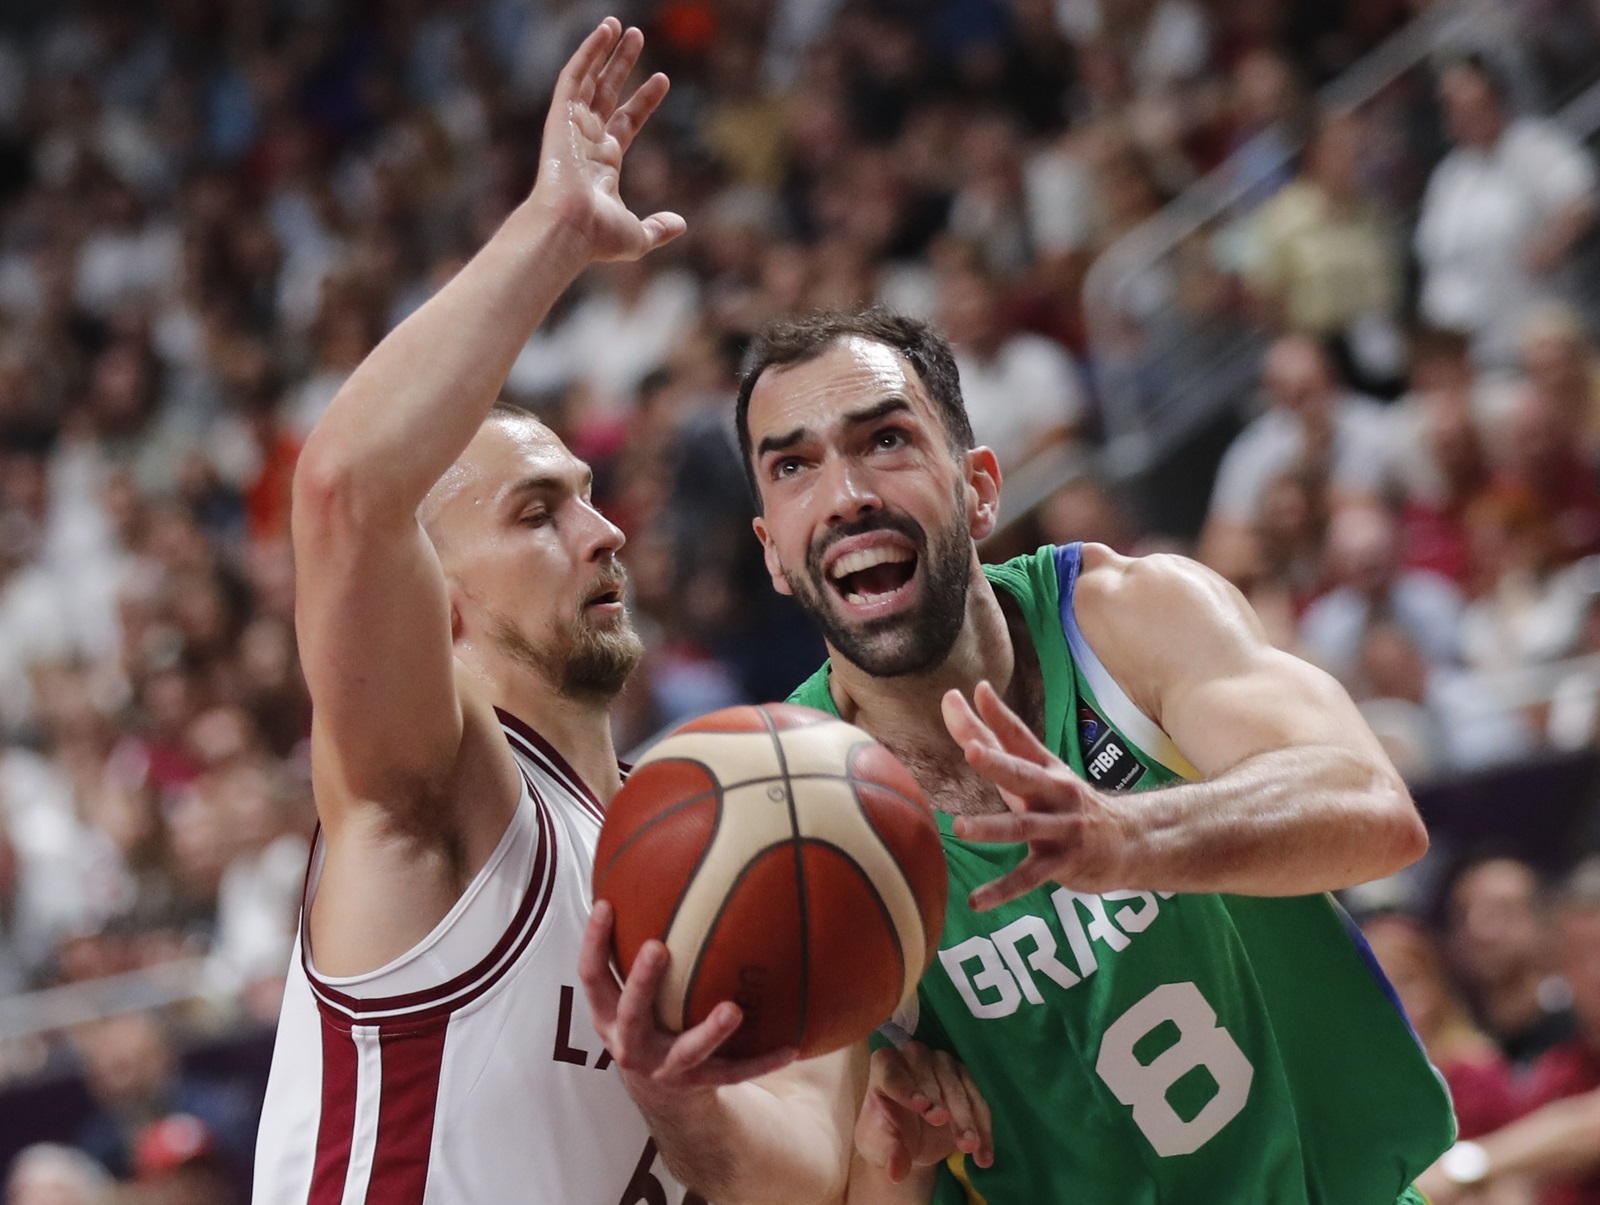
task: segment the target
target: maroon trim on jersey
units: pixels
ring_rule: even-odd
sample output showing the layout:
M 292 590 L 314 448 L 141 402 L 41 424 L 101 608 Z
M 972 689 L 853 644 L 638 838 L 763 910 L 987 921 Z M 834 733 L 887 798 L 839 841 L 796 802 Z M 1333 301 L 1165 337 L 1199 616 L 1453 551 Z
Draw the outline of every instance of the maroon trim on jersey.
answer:
M 419 1031 L 385 1032 L 380 1037 L 382 1071 L 377 1135 L 366 1200 L 383 1205 L 421 1205 L 425 1193 L 448 1026 L 442 1025 Z
M 358 1051 L 348 1028 L 336 1028 L 325 1025 L 320 1027 L 322 1056 L 321 1105 L 314 1164 L 307 1205 L 339 1205 L 343 1197 L 353 1142 L 357 1096 Z
M 538 791 L 524 772 L 524 779 L 532 796 L 540 835 L 529 884 L 517 913 L 492 950 L 471 969 L 435 987 L 389 997 L 360 998 L 342 992 L 320 979 L 311 968 L 308 942 L 302 941 L 303 967 L 323 1015 L 337 1025 L 347 1027 L 352 1024 L 410 1026 L 446 1016 L 479 998 L 502 978 L 538 932 L 553 895 L 558 848 L 556 828 Z
M 563 781 L 597 819 L 604 819 L 603 805 L 590 787 L 553 746 L 535 730 L 509 712 L 496 708 L 496 713 L 508 735 L 519 739 L 528 755 L 541 763 L 546 770 Z

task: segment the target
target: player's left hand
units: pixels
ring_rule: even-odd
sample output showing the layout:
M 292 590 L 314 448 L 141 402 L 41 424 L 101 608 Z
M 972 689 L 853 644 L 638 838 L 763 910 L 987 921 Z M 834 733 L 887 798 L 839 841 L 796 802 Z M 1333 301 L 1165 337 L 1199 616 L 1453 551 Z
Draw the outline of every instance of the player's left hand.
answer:
M 870 1165 L 884 1169 L 893 1183 L 901 1183 L 914 1169 L 934 1166 L 958 1151 L 971 1157 L 979 1167 L 991 1167 L 994 1156 L 990 1110 L 965 1066 L 945 1051 L 935 1051 L 918 1042 L 907 1042 L 903 1047 L 879 1049 L 872 1054 L 868 1086 L 858 1117 L 855 1133 L 856 1152 Z
M 611 964 L 612 909 L 608 901 L 596 901 L 584 936 L 578 971 L 589 1001 L 595 1029 L 628 1081 L 630 1090 L 660 1098 L 676 1093 L 688 1093 L 757 1078 L 793 1062 L 798 1052 L 791 1048 L 748 1059 L 733 1059 L 716 1053 L 742 1023 L 743 1013 L 733 1001 L 720 1002 L 703 1022 L 679 1034 L 663 1030 L 655 1017 L 655 995 L 671 959 L 665 946 L 659 941 L 646 942 L 635 959 L 625 984 L 619 984 Z
M 1009 810 L 1004 814 L 956 817 L 955 834 L 965 840 L 1001 843 L 1027 842 L 1029 852 L 1017 868 L 972 892 L 969 903 L 977 911 L 987 910 L 1014 899 L 1050 880 L 1086 893 L 1125 888 L 1124 859 L 1131 846 L 1128 823 L 1116 798 L 1089 785 L 1048 749 L 985 681 L 974 691 L 975 710 L 957 690 L 947 691 L 942 704 L 946 728 L 963 750 L 968 764 L 997 786 Z

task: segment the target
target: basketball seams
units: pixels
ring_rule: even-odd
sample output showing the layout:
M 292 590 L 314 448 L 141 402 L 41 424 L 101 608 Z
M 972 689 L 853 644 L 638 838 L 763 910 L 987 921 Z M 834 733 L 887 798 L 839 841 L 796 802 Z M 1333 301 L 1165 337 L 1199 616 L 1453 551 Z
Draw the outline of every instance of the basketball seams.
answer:
M 655 1003 L 666 1028 L 687 1030 L 721 1000 L 730 997 L 746 1011 L 732 1048 L 753 1041 L 761 1047 L 836 1043 L 920 975 L 932 926 L 917 892 L 929 886 L 929 845 L 942 856 L 924 799 L 894 754 L 860 756 L 881 747 L 838 718 L 778 705 L 753 705 L 680 728 L 643 757 L 634 777 L 645 794 L 611 816 L 618 844 L 601 852 L 595 894 L 642 892 L 650 912 L 648 931 L 660 934 L 672 957 Z M 654 764 L 668 772 L 659 780 L 649 775 Z
M 795 862 L 795 882 L 799 929 L 799 998 L 803 1001 L 809 1000 L 811 971 L 810 962 L 810 923 L 803 849 L 800 838 L 800 827 L 787 753 L 775 716 L 764 706 L 756 708 L 768 727 L 783 782 L 791 831 L 791 840 Z M 800 1010 L 799 1029 L 795 1037 L 795 1046 L 801 1045 L 805 1036 L 806 1008 Z
M 596 899 L 601 898 L 605 884 L 618 860 L 639 840 L 661 823 L 690 808 L 712 799 L 718 802 L 707 844 L 714 838 L 722 816 L 722 807 L 726 789 L 717 781 L 714 771 L 702 762 L 686 758 L 675 758 L 671 760 L 699 766 L 706 771 L 707 778 L 715 784 L 711 789 L 684 799 L 661 812 L 635 829 L 609 856 L 603 868 L 597 867 L 593 894 Z M 698 871 L 700 863 L 698 861 L 693 871 Z

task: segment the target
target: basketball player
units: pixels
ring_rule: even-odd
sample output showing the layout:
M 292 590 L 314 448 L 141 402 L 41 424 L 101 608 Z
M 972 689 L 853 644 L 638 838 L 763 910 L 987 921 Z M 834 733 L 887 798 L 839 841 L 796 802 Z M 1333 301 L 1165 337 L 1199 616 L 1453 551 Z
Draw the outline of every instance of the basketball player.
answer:
M 925 324 L 872 311 L 818 316 L 768 329 L 755 340 L 740 394 L 737 420 L 761 514 L 755 523 L 776 589 L 799 598 L 826 635 L 830 661 L 791 698 L 863 726 L 909 764 L 939 811 L 953 887 L 940 953 L 909 1006 L 885 1030 L 962 1060 L 993 1113 L 993 1166 L 958 1158 L 905 1180 L 918 1200 L 1181 1202 L 1371 1205 L 1420 1200 L 1410 1183 L 1452 1140 L 1449 1098 L 1363 945 L 1326 892 L 1394 872 L 1423 853 L 1427 837 L 1404 785 L 1346 694 L 1326 674 L 1270 646 L 1242 596 L 1199 564 L 1174 556 L 1128 559 L 1100 546 L 1049 547 L 999 566 L 982 567 L 974 545 L 995 528 L 1002 479 L 992 452 L 973 445 L 948 344 Z M 658 1074 L 655 1097 L 642 1102 L 666 1154 L 690 1184 L 715 1186 L 746 1153 L 697 1123 L 720 1099 L 703 1091 L 671 1097 Z M 652 975 L 634 974 L 622 994 L 653 992 Z
M 308 879 L 297 963 L 291 970 L 260 1133 L 254 1197 L 257 1205 L 468 1202 L 679 1202 L 688 1198 L 661 1168 L 647 1130 L 590 1027 L 575 973 L 601 808 L 620 783 L 606 709 L 641 653 L 623 606 L 622 534 L 589 504 L 589 472 L 539 423 L 492 404 L 515 356 L 561 291 L 592 261 L 639 258 L 684 230 L 675 213 L 636 218 L 617 196 L 621 158 L 668 88 L 658 75 L 621 100 L 643 38 L 610 18 L 588 37 L 561 74 L 544 133 L 539 179 L 530 196 L 454 280 L 384 341 L 352 376 L 307 442 L 296 474 L 293 517 L 299 646 L 314 703 L 313 776 L 321 829 Z

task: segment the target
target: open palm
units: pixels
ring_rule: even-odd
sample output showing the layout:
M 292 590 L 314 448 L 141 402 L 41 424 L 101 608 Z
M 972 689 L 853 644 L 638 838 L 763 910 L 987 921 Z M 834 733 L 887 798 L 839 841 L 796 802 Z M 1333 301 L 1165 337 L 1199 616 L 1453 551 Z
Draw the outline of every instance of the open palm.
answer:
M 617 19 L 608 17 L 586 38 L 561 72 L 543 135 L 539 175 L 531 200 L 549 209 L 559 222 L 584 240 L 589 257 L 596 260 L 634 260 L 680 235 L 686 227 L 682 216 L 666 211 L 640 219 L 621 200 L 619 185 L 623 158 L 637 134 L 668 92 L 668 78 L 658 73 L 648 78 L 622 103 L 622 90 L 643 48 L 643 34 L 636 28 L 623 29 Z

